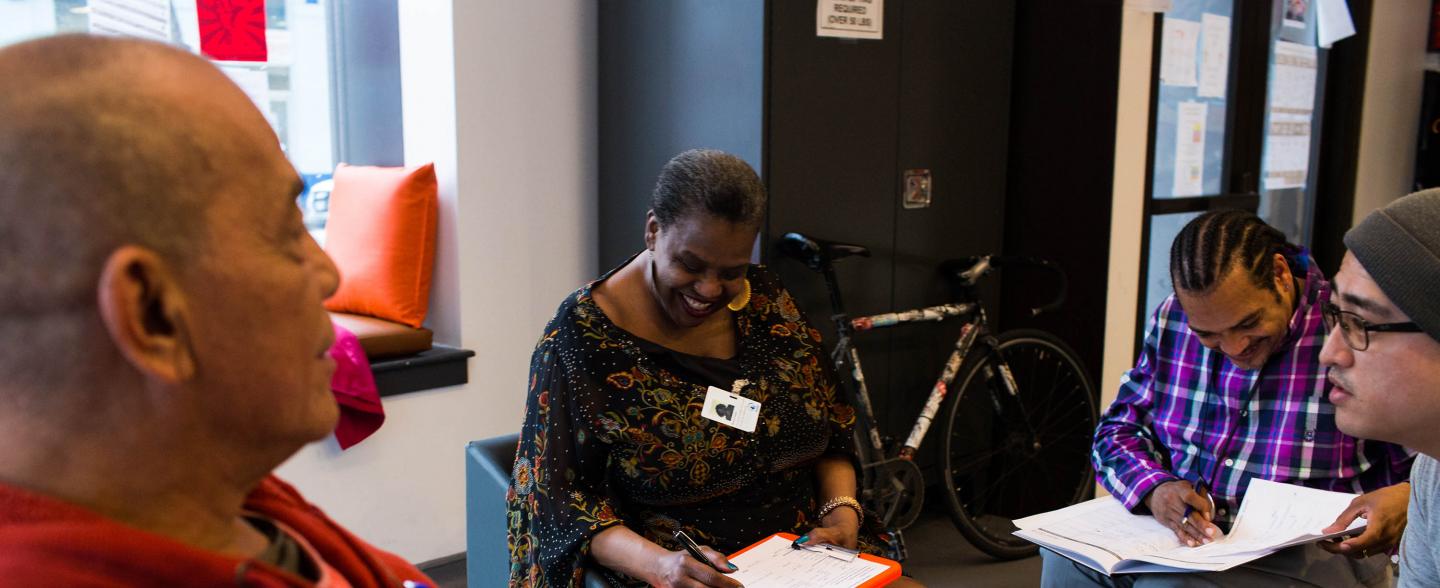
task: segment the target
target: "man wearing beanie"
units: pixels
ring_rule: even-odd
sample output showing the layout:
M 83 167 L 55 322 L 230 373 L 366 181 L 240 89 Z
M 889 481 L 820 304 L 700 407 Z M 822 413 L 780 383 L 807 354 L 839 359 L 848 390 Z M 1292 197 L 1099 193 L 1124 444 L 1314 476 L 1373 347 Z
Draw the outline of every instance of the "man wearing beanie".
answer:
M 1440 188 L 1408 195 L 1370 214 L 1344 236 L 1348 251 L 1336 276 L 1334 295 L 1324 313 L 1330 333 L 1320 357 L 1328 368 L 1338 427 L 1347 434 L 1402 444 L 1419 452 L 1412 470 L 1408 523 L 1400 550 L 1401 586 L 1440 586 L 1440 513 L 1434 512 L 1440 499 L 1440 477 L 1435 456 L 1440 456 Z M 1332 528 L 1345 525 L 1352 516 L 1343 516 Z

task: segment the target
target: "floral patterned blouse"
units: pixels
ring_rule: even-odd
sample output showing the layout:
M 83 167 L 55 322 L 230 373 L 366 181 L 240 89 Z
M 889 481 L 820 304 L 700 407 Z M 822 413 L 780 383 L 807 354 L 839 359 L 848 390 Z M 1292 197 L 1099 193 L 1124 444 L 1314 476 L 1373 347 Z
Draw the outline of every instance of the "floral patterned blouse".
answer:
M 855 419 L 853 408 L 841 402 L 817 331 L 810 327 L 776 277 L 761 266 L 751 266 L 747 274 L 753 292 L 748 306 L 734 314 L 738 353 L 729 361 L 688 356 L 639 339 L 611 322 L 592 299 L 591 289 L 615 270 L 573 293 L 559 308 L 533 353 L 527 407 L 507 502 L 511 586 L 582 586 L 586 567 L 602 571 L 613 585 L 644 585 L 602 568 L 589 559 L 590 539 L 605 528 L 621 524 L 667 549 L 681 549 L 671 536 L 681 528 L 701 543 L 730 554 L 775 532 L 803 533 L 818 525 L 814 462 L 826 454 L 852 455 L 849 436 Z M 705 419 L 700 412 L 709 384 L 730 391 L 732 375 L 750 381 L 739 393 L 763 404 L 754 434 Z M 861 530 L 862 549 L 878 553 L 882 542 L 871 532 Z

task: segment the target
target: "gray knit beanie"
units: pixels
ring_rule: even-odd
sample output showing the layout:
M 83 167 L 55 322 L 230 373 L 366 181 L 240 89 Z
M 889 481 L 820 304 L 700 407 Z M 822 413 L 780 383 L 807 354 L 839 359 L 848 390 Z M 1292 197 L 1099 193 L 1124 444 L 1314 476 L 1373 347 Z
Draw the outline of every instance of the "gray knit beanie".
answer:
M 1372 212 L 1344 235 L 1344 243 L 1392 302 L 1433 338 L 1440 342 L 1440 187 L 1410 194 Z

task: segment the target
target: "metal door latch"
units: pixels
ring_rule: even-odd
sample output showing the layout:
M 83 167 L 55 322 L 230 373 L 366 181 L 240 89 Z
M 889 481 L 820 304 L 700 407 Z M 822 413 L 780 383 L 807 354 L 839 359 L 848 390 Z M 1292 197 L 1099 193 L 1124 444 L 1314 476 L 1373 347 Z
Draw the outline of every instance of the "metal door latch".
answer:
M 903 208 L 908 209 L 926 208 L 930 206 L 932 195 L 932 178 L 930 169 L 911 169 L 903 171 L 903 181 L 902 202 Z

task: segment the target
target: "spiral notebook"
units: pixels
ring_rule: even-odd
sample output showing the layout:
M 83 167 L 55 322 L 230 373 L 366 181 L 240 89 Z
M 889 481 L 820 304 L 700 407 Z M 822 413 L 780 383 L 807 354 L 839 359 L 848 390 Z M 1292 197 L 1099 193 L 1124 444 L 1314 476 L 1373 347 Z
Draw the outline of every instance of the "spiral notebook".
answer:
M 729 556 L 729 561 L 738 567 L 739 571 L 727 575 L 750 588 L 871 588 L 885 586 L 901 576 L 901 565 L 895 561 L 862 553 L 851 561 L 843 561 L 822 553 L 791 547 L 796 535 L 785 533 L 777 533 Z

